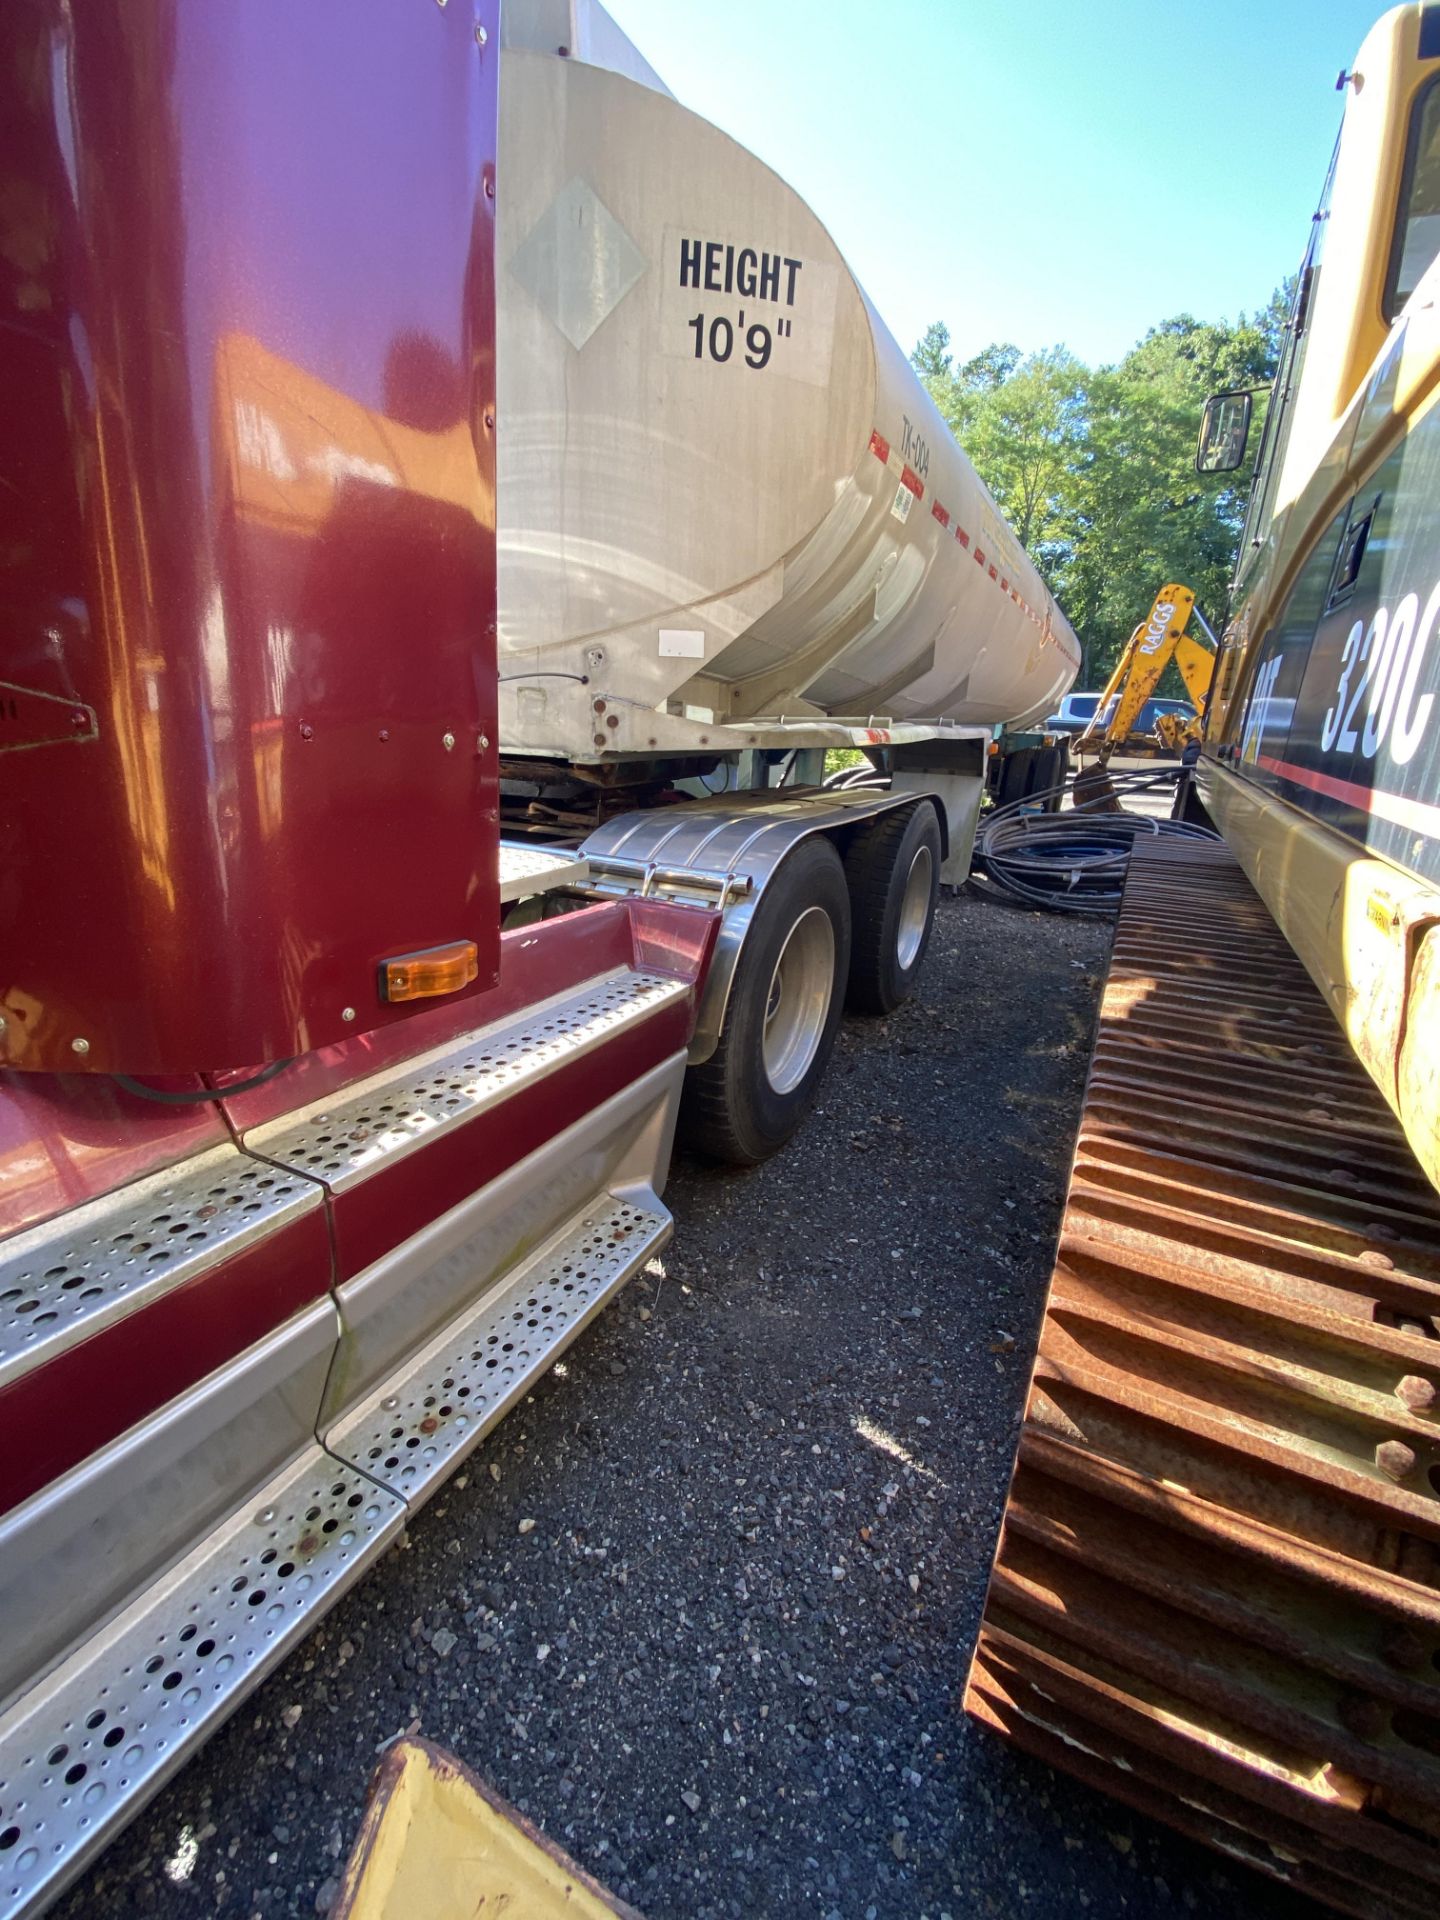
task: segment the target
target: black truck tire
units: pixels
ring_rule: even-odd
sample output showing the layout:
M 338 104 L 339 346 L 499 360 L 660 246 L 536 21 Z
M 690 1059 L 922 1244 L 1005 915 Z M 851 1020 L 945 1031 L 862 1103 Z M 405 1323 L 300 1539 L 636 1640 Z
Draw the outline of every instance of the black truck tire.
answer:
M 845 855 L 845 873 L 850 892 L 854 928 L 846 999 L 851 1011 L 885 1015 L 903 1003 L 914 988 L 932 930 L 942 856 L 939 825 L 933 805 L 924 800 L 909 808 L 887 812 L 857 832 Z
M 686 1145 L 732 1165 L 755 1165 L 777 1151 L 796 1131 L 813 1101 L 831 1053 L 841 1014 L 850 956 L 850 901 L 840 857 L 827 839 L 809 837 L 783 860 L 761 895 L 740 953 L 718 1046 L 710 1059 L 688 1070 L 681 1106 L 679 1134 Z

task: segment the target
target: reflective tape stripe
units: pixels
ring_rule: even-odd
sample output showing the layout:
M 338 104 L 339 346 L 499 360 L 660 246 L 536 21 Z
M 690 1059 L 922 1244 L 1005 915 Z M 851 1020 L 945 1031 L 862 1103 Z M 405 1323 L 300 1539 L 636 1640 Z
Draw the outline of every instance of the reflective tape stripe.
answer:
M 989 574 L 1038 627 L 1044 624 L 1025 599 L 996 568 L 988 563 L 984 551 L 977 546 L 971 549 L 971 534 L 957 522 L 953 524 L 950 511 L 937 499 L 932 499 L 931 512 L 937 523 L 947 531 L 953 529 L 955 537 L 962 547 L 971 550 L 977 563 L 988 568 Z M 869 451 L 899 478 L 900 485 L 918 499 L 925 498 L 925 486 L 918 473 L 895 452 L 891 442 L 876 428 L 869 437 Z

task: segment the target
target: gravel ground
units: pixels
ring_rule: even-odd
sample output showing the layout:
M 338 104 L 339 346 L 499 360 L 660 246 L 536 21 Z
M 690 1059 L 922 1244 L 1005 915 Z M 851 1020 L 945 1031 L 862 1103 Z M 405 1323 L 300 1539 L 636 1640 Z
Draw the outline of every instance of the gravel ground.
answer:
M 1108 941 L 1105 926 L 1012 910 L 965 894 L 942 904 L 921 995 L 887 1023 L 847 1021 L 819 1110 L 790 1150 L 750 1175 L 680 1162 L 667 1193 L 679 1230 L 658 1274 L 635 1281 L 417 1520 L 407 1536 L 149 1808 L 57 1910 L 67 1920 L 113 1914 L 313 1916 L 327 1911 L 381 1742 L 412 1725 L 462 1757 L 646 1916 L 1033 1916 L 1191 1913 L 1226 1920 L 1317 1911 L 1011 1751 L 966 1721 L 959 1707 L 1051 1259 Z

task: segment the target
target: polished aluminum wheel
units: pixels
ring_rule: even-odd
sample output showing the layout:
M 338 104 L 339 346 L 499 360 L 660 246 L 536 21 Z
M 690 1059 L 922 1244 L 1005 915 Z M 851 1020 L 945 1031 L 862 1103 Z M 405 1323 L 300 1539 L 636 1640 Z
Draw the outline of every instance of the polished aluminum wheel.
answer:
M 933 859 L 930 847 L 923 844 L 916 852 L 907 878 L 897 926 L 897 960 L 902 971 L 908 971 L 915 961 L 923 943 L 929 921 L 932 890 Z
M 776 1093 L 787 1094 L 800 1084 L 814 1059 L 825 1028 L 834 985 L 835 936 L 831 918 L 823 908 L 813 905 L 794 922 L 776 963 L 767 995 L 762 1058 L 767 1079 Z

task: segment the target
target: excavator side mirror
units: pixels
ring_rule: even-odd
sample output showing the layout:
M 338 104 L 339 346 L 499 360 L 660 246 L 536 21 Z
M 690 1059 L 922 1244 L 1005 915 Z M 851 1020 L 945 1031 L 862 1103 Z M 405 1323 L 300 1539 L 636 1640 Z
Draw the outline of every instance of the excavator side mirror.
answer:
M 1196 456 L 1196 470 L 1203 474 L 1232 472 L 1240 466 L 1244 458 L 1252 411 L 1252 394 L 1248 391 L 1230 391 L 1213 395 L 1207 400 L 1202 420 Z

